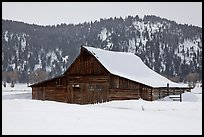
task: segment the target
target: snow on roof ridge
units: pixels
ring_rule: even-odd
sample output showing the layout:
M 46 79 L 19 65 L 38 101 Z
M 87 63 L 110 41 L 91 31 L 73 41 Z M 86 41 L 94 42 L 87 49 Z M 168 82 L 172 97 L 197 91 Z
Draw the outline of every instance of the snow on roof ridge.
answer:
M 166 87 L 167 85 L 167 83 L 169 83 L 169 87 L 188 87 L 185 85 L 183 85 L 173 82 L 165 77 L 159 74 L 153 70 L 146 66 L 139 56 L 134 55 L 136 54 L 125 52 L 120 52 L 104 50 L 103 49 L 85 46 L 82 46 L 86 49 L 94 56 L 95 56 L 98 61 L 112 74 L 120 76 L 134 81 L 139 82 L 146 85 L 153 87 Z

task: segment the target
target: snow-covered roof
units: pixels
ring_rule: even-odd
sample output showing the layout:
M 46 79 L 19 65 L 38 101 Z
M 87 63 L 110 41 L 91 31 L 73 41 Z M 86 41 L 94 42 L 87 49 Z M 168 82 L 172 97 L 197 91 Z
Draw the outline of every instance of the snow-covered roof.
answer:
M 117 52 L 99 49 L 100 48 L 96 48 L 84 46 L 82 46 L 86 49 L 94 56 L 95 56 L 98 61 L 112 74 L 126 78 L 152 87 L 167 87 L 167 83 L 169 83 L 169 87 L 177 87 L 182 88 L 180 87 L 187 88 L 187 86 L 185 85 L 173 82 L 170 80 L 161 75 L 154 71 L 144 64 L 140 57 L 137 56 L 132 53 L 121 52 Z

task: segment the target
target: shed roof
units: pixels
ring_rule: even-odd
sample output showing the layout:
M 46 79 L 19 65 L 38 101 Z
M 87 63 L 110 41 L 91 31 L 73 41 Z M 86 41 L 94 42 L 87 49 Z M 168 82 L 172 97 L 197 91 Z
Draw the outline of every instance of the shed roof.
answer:
M 169 87 L 176 87 L 183 88 L 187 88 L 187 86 L 186 85 L 173 82 L 170 80 L 154 71 L 144 64 L 140 57 L 137 56 L 132 53 L 121 52 L 117 52 L 99 49 L 100 48 L 95 48 L 91 47 L 83 46 L 86 50 L 90 52 L 93 56 L 95 56 L 98 61 L 112 74 L 116 75 L 147 85 L 155 88 L 160 87 L 167 87 L 167 83 L 169 83 Z

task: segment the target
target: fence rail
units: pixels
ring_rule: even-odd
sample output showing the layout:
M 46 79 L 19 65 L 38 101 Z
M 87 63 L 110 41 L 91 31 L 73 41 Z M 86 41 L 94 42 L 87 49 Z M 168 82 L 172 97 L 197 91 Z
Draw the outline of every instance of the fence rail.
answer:
M 179 96 L 177 95 L 171 95 L 168 97 L 174 100 L 172 101 L 177 101 L 179 99 L 180 102 L 182 102 L 182 94 L 180 92 Z

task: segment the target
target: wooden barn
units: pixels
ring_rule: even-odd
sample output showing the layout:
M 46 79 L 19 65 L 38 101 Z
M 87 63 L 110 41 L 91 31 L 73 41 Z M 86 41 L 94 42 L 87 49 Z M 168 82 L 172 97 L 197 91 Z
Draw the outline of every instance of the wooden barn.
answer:
M 91 47 L 81 46 L 81 50 L 79 56 L 76 58 L 63 75 L 44 81 L 31 85 L 32 89 L 32 99 L 43 100 L 47 100 L 63 102 L 69 103 L 84 104 L 99 103 L 114 100 L 120 100 L 137 99 L 141 98 L 145 100 L 152 101 L 165 96 L 172 94 L 179 94 L 185 91 L 190 91 L 190 89 L 186 86 L 175 83 L 160 75 L 146 66 L 139 57 L 131 53 L 117 52 L 109 51 Z

